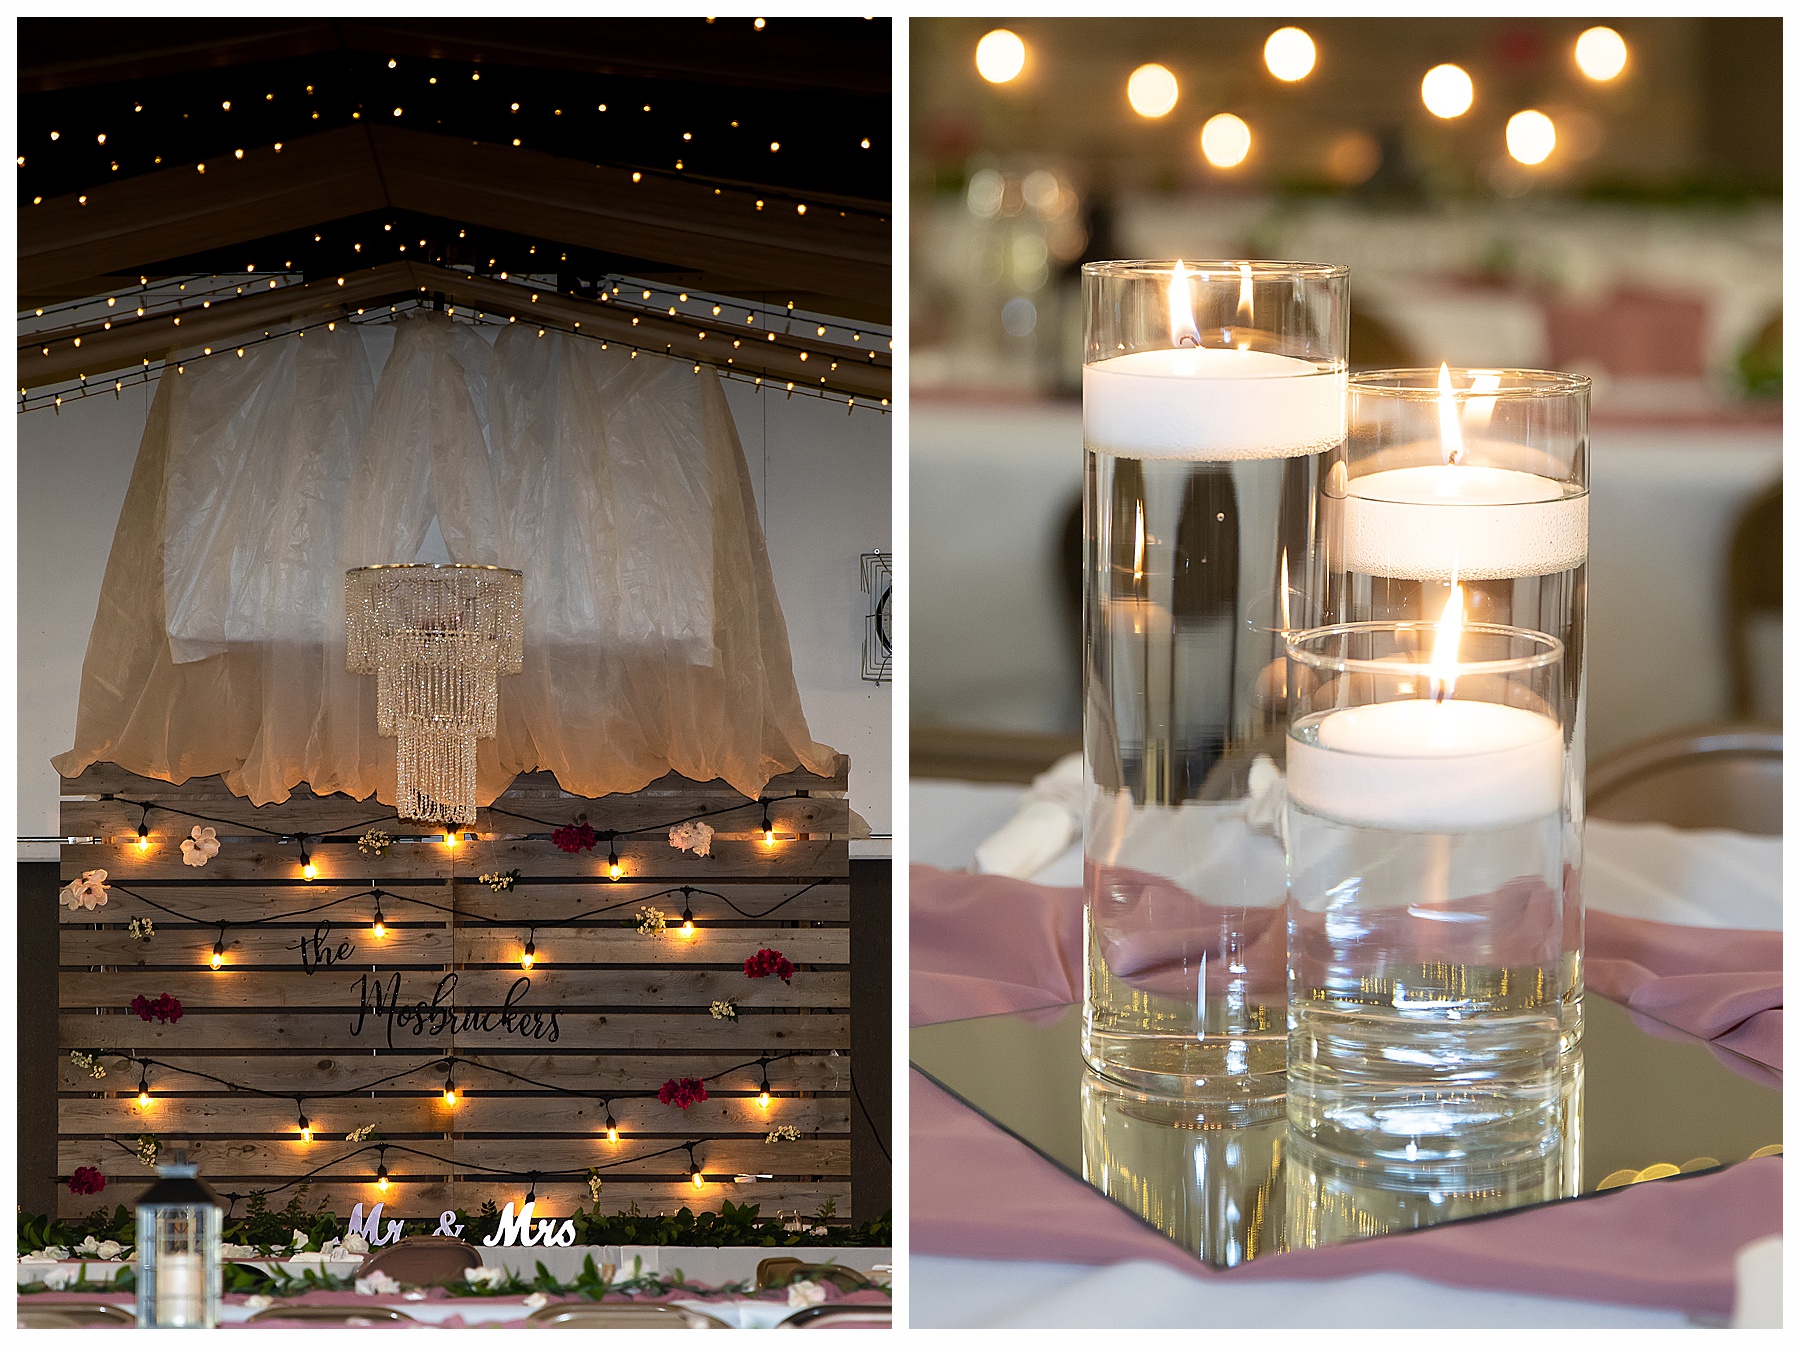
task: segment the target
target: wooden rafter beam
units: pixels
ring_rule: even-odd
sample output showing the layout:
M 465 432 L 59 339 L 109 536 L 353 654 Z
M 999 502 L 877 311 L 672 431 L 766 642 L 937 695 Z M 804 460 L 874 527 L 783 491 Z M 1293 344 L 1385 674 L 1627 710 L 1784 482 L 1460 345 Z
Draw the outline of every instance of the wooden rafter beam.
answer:
M 340 277 L 329 277 L 215 302 L 209 308 L 98 323 L 22 338 L 18 350 L 19 384 L 27 388 L 101 376 L 171 354 L 234 346 L 286 323 L 324 320 L 388 302 L 439 293 L 452 306 L 568 330 L 654 352 L 712 364 L 766 380 L 872 399 L 891 398 L 891 356 L 884 339 L 878 349 L 770 333 L 757 325 L 702 321 L 631 311 L 622 306 L 553 293 L 421 263 L 397 262 Z
M 203 174 L 190 165 L 96 187 L 81 197 L 60 197 L 19 211 L 19 291 L 40 294 L 70 279 L 139 269 L 167 259 L 225 247 L 386 207 L 411 211 L 609 253 L 660 260 L 780 294 L 805 293 L 844 297 L 867 311 L 886 314 L 891 285 L 891 221 L 884 216 L 820 202 L 756 196 L 753 189 L 731 189 L 660 175 L 570 161 L 542 153 L 393 128 L 343 129 L 207 163 Z

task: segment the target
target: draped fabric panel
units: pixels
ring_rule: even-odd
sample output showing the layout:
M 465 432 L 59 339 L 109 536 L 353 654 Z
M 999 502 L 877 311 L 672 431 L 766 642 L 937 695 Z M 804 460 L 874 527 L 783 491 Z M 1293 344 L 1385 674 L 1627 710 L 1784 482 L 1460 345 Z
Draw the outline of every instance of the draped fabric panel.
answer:
M 501 681 L 497 738 L 478 744 L 478 800 L 486 805 L 520 772 L 549 769 L 569 792 L 590 796 L 638 789 L 670 770 L 756 795 L 771 776 L 800 767 L 828 774 L 835 755 L 807 730 L 743 453 L 715 372 L 528 327 L 478 329 L 418 312 L 379 332 L 350 324 L 256 347 L 160 381 L 118 528 L 83 669 L 75 747 L 53 763 L 67 777 L 100 760 L 173 783 L 215 772 L 256 804 L 283 802 L 296 784 L 393 802 L 394 744 L 375 735 L 374 679 L 345 673 L 343 573 L 355 565 L 440 559 L 520 568 L 526 577 L 524 672 Z

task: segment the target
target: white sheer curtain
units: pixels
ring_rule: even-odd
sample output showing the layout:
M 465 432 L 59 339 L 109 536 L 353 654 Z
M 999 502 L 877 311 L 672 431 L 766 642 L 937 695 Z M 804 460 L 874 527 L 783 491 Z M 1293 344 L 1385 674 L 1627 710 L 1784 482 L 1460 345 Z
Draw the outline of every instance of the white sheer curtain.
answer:
M 161 380 L 113 546 L 83 670 L 75 747 L 53 763 L 66 776 L 100 760 L 171 782 L 216 773 L 256 804 L 282 801 L 296 784 L 393 801 L 394 744 L 375 735 L 374 680 L 344 672 L 343 571 L 359 564 L 436 559 L 517 567 L 526 575 L 525 670 L 501 682 L 497 738 L 479 743 L 479 799 L 486 804 L 520 772 L 548 768 L 568 791 L 588 795 L 635 790 L 670 770 L 756 795 L 772 775 L 799 767 L 829 773 L 834 754 L 808 734 L 741 446 L 714 372 L 531 328 L 477 329 L 418 312 L 381 331 L 350 325 L 262 345 Z

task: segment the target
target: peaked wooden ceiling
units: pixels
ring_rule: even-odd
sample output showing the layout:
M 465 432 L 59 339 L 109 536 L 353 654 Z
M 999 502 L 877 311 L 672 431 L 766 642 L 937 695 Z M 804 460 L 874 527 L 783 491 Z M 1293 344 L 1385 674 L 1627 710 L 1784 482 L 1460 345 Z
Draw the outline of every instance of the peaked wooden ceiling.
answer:
M 600 274 L 620 272 L 880 323 L 890 317 L 891 235 L 885 166 L 890 159 L 887 21 L 771 19 L 762 31 L 746 20 L 181 20 L 20 22 L 19 296 L 24 304 L 109 293 L 138 277 L 258 268 L 335 277 L 401 261 L 486 273 L 557 274 L 558 289 L 590 294 Z

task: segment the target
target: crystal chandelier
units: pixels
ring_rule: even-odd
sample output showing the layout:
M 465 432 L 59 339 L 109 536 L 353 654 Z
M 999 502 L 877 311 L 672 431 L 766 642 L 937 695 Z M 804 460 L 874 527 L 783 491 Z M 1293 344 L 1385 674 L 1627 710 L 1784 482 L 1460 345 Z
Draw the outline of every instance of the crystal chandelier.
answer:
M 358 567 L 346 573 L 346 670 L 377 676 L 377 725 L 380 736 L 397 738 L 398 816 L 429 823 L 467 825 L 476 819 L 476 740 L 497 733 L 497 677 L 521 672 L 523 651 L 522 572 L 474 565 L 395 564 Z

